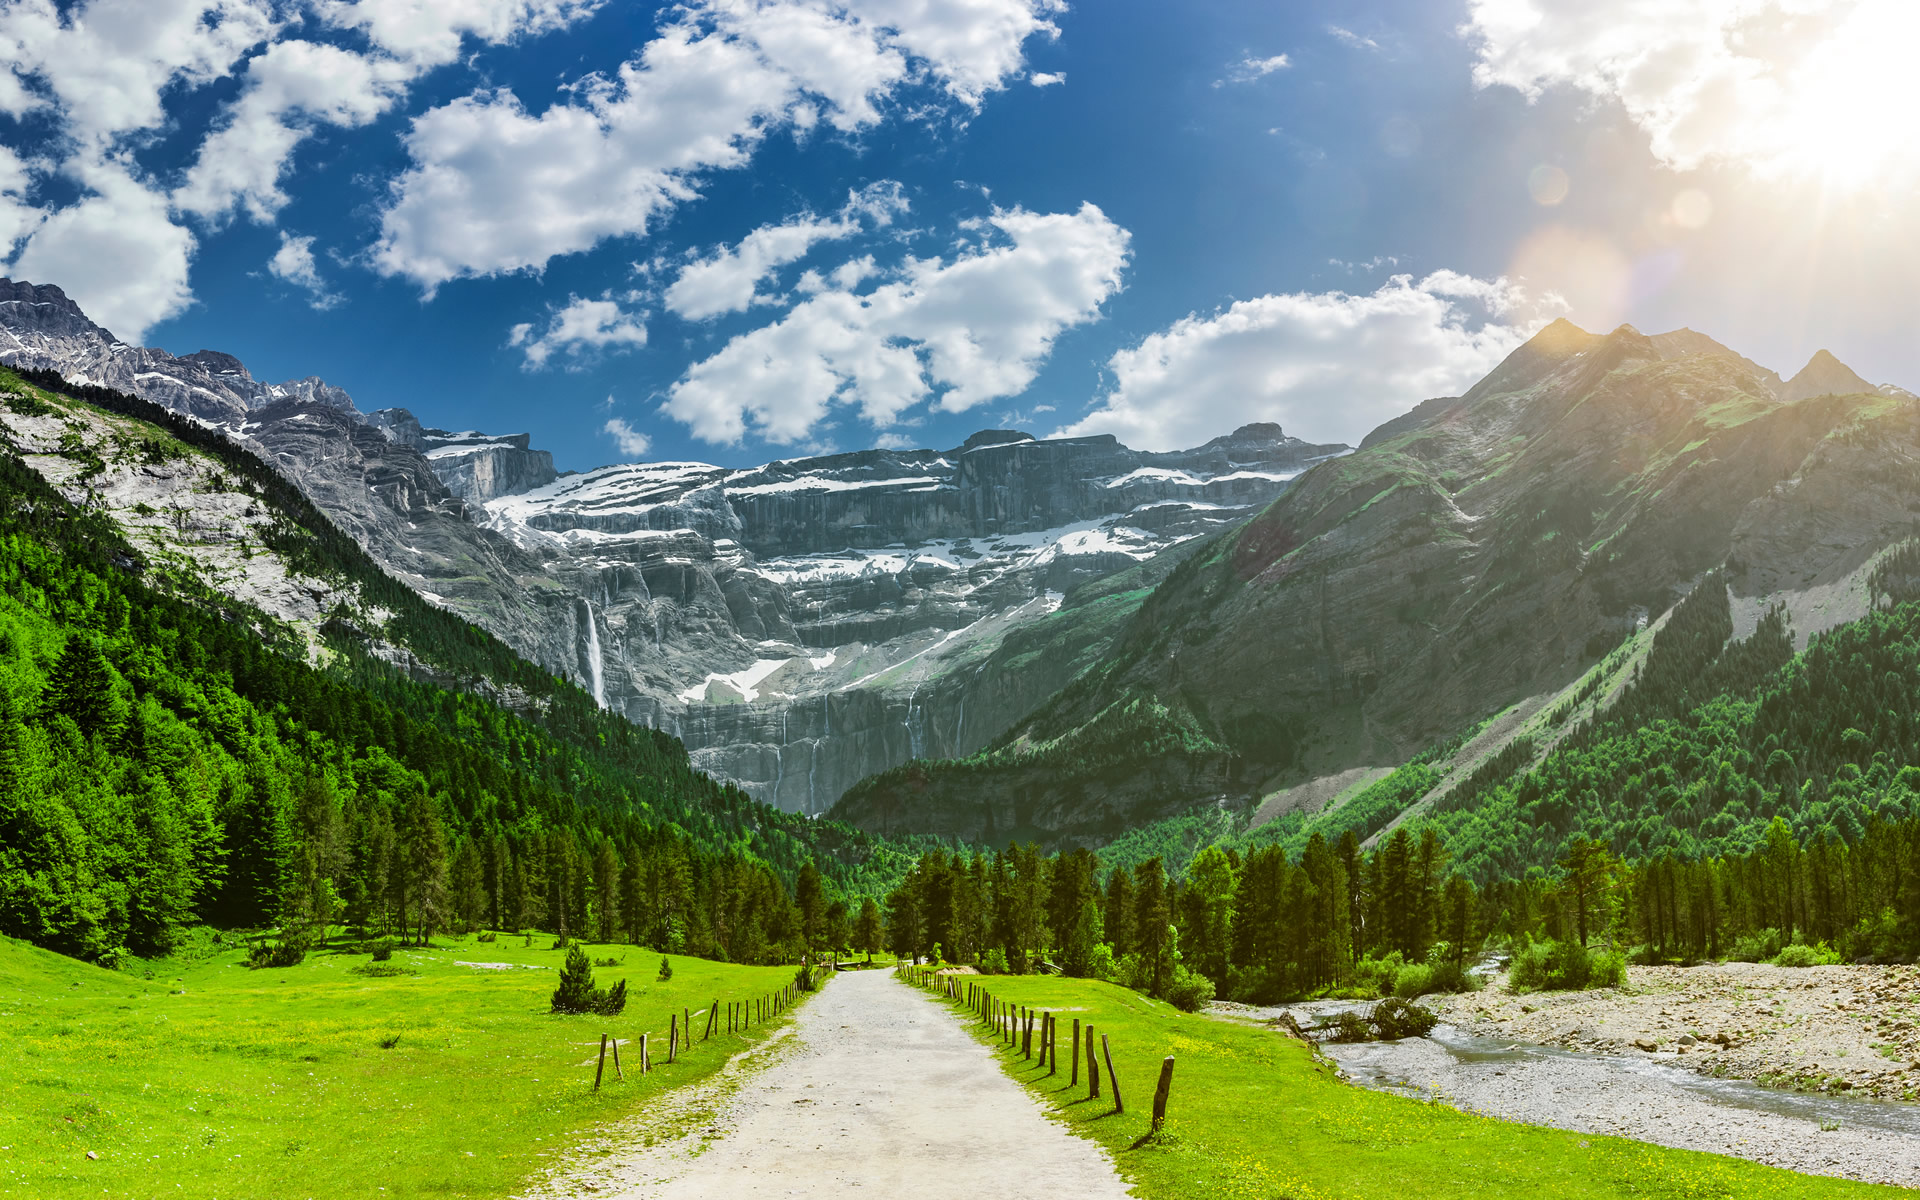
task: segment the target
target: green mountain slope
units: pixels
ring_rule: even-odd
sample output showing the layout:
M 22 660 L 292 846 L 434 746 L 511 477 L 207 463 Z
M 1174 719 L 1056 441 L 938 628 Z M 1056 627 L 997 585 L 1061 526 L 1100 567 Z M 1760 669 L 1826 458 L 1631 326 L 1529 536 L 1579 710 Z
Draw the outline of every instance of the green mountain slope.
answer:
M 1668 609 L 1710 570 L 1726 569 L 1733 624 L 1748 633 L 1769 605 L 1785 603 L 1799 638 L 1866 611 L 1863 572 L 1876 553 L 1912 532 L 1920 497 L 1920 418 L 1911 399 L 1873 394 L 1780 400 L 1758 370 L 1701 338 L 1659 344 L 1626 327 L 1600 338 L 1560 321 L 1541 333 L 1459 400 L 1433 401 L 1381 430 L 1353 455 L 1318 466 L 1253 521 L 1197 550 L 1138 608 L 1103 659 L 990 749 L 963 763 L 917 763 L 863 782 L 844 796 L 834 815 L 866 828 L 980 838 L 1016 832 L 1059 845 L 1098 844 L 1206 801 L 1241 811 L 1288 785 L 1355 768 L 1393 766 L 1516 705 L 1539 706 Z
M 787 888 L 813 865 L 845 893 L 879 888 L 895 869 L 893 854 L 864 833 L 768 808 L 692 770 L 678 740 L 601 712 L 582 691 L 519 660 L 491 637 L 428 604 L 383 574 L 264 464 L 194 425 L 131 399 L 69 387 L 65 395 L 0 374 L 0 931 L 90 959 L 163 952 L 194 921 L 246 926 L 342 921 L 419 937 L 446 926 L 549 927 L 753 961 L 799 942 L 823 917 L 821 897 L 804 888 L 798 909 Z

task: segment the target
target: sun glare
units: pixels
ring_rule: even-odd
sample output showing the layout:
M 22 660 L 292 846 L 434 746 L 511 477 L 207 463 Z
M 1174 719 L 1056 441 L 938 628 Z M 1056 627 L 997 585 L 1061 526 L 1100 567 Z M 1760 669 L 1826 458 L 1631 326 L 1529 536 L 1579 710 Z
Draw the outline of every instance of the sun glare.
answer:
M 1911 60 L 1920 43 L 1920 5 L 1911 0 L 1867 0 L 1852 11 L 1832 33 L 1783 76 L 1779 119 L 1773 123 L 1774 161 L 1786 173 L 1816 177 L 1829 187 L 1850 190 L 1894 181 L 1893 177 L 1920 173 L 1920 140 L 1912 120 Z

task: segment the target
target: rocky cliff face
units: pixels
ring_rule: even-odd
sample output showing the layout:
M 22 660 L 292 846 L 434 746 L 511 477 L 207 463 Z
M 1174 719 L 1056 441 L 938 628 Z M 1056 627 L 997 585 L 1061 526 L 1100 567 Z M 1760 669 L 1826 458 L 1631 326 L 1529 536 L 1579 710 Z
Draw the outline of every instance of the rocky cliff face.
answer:
M 1347 448 L 1306 445 L 1272 425 L 1250 426 L 1187 452 L 1146 455 L 1104 437 L 1042 441 L 1016 431 L 985 431 L 952 450 L 867 451 L 732 470 L 702 463 L 634 463 L 561 478 L 528 438 L 426 428 L 404 408 L 361 414 L 346 393 L 315 378 L 263 385 L 234 356 L 210 350 L 184 356 L 126 345 L 90 321 L 57 288 L 0 280 L 0 361 L 130 392 L 218 427 L 274 464 L 389 572 L 429 599 L 490 630 L 524 655 L 587 686 L 605 706 L 683 737 L 698 765 L 786 808 L 819 813 L 858 779 L 918 757 L 960 755 L 979 748 L 1069 680 L 1188 546 L 1245 519 L 1312 464 Z M 1087 584 L 1115 577 L 1128 588 L 1082 603 Z
M 1352 768 L 1393 763 L 1519 701 L 1566 686 L 1628 632 L 1669 607 L 1708 570 L 1725 565 L 1748 614 L 1785 602 L 1805 634 L 1860 614 L 1845 586 L 1886 545 L 1911 533 L 1920 510 L 1920 408 L 1905 392 L 1873 389 L 1816 359 L 1799 390 L 1698 334 L 1643 336 L 1629 327 L 1596 337 L 1561 321 L 1541 333 L 1463 397 L 1430 401 L 1369 437 L 1360 452 L 1318 465 L 1257 517 L 1201 547 L 1136 610 L 1106 655 L 970 765 L 914 764 L 856 786 L 834 814 L 867 827 L 968 836 L 1013 819 L 1056 844 L 1097 843 L 1127 827 L 1208 801 L 1246 805 L 1283 787 Z M 1180 762 L 1191 783 L 1127 790 L 1166 759 Z M 1835 379 L 1854 394 L 1827 394 Z
M 700 766 L 786 808 L 819 813 L 864 774 L 922 756 L 957 756 L 979 748 L 1067 679 L 1050 665 L 1009 678 L 987 668 L 1012 634 L 1050 616 L 1075 587 L 1130 569 L 1240 520 L 1312 463 L 1346 448 L 1306 445 L 1270 426 L 1251 428 L 1186 454 L 1141 454 L 1106 438 L 1039 441 L 1021 433 L 989 430 L 948 451 L 869 451 L 776 463 L 740 472 L 700 463 L 651 463 L 604 468 L 487 502 L 487 526 L 545 562 L 549 574 L 579 599 L 591 634 L 580 675 L 610 707 L 681 735 Z

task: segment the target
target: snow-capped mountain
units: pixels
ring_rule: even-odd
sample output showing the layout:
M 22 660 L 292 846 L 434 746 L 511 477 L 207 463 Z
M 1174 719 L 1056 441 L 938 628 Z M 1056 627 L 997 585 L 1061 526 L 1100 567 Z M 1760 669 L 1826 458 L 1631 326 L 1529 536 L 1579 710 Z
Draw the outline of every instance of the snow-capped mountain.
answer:
M 345 391 L 315 379 L 263 385 L 233 356 L 208 350 L 184 356 L 127 345 L 91 321 L 57 288 L 0 280 L 0 361 L 134 393 L 217 427 L 261 453 L 397 578 L 591 689 L 605 706 L 682 736 L 700 766 L 788 809 L 823 812 L 856 780 L 914 757 L 964 755 L 986 743 L 1063 683 L 1068 661 L 1047 654 L 1013 672 L 989 666 L 1012 635 L 1039 627 L 1076 587 L 1125 572 L 1136 590 L 1166 574 L 1183 544 L 1251 516 L 1315 461 L 1348 448 L 1308 445 L 1270 425 L 1252 425 L 1187 452 L 1134 452 L 1109 437 L 1039 440 L 1018 431 L 985 431 L 948 450 L 870 450 L 732 469 L 701 463 L 630 463 L 562 477 L 528 438 L 426 428 L 404 408 L 362 414 Z

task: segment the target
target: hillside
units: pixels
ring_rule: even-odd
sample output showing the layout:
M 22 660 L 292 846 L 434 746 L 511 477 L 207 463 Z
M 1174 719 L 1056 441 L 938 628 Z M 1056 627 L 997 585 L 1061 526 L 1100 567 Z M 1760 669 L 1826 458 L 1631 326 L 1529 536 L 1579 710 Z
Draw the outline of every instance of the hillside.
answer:
M 1648 338 L 1628 327 L 1597 337 L 1562 321 L 1545 329 L 1461 398 L 1431 401 L 1377 432 L 1355 454 L 1318 465 L 1249 523 L 1211 539 L 1154 590 L 1115 638 L 1113 651 L 986 750 L 962 761 L 920 761 L 862 782 L 842 799 L 834 815 L 869 829 L 977 838 L 1035 837 L 1054 845 L 1094 845 L 1202 804 L 1271 817 L 1287 805 L 1261 803 L 1320 779 L 1373 777 L 1502 713 L 1537 714 L 1624 642 L 1660 619 L 1710 571 L 1725 570 L 1734 631 L 1750 634 L 1770 605 L 1784 605 L 1797 642 L 1867 611 L 1865 573 L 1878 553 L 1911 533 L 1920 504 L 1920 411 L 1905 393 L 1809 394 L 1806 372 L 1787 383 L 1695 333 Z M 1343 792 L 1335 786 L 1295 792 L 1310 809 Z M 1849 379 L 1816 358 L 1812 377 Z
M 547 926 L 755 961 L 795 937 L 800 919 L 787 889 L 810 862 L 846 893 L 883 884 L 893 866 L 888 850 L 847 827 L 782 814 L 696 771 L 674 738 L 630 723 L 387 576 L 274 471 L 205 426 L 105 389 L 49 388 L 3 373 L 0 380 L 0 931 L 91 960 L 164 952 L 195 922 L 300 928 L 339 921 L 421 938 L 437 928 Z

